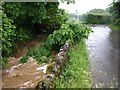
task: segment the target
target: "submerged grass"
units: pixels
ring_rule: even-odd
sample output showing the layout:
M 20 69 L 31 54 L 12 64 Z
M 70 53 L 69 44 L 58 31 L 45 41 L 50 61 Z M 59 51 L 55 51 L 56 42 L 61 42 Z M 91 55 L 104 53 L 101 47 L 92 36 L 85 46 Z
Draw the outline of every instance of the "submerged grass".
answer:
M 20 60 L 20 63 L 26 63 L 30 57 L 32 57 L 39 63 L 43 63 L 43 64 L 48 62 L 48 60 L 52 62 L 53 60 L 53 58 L 50 54 L 50 50 L 47 50 L 45 46 L 45 42 L 40 42 L 40 46 L 36 47 L 32 48 L 34 49 L 29 49 L 28 53 Z
M 74 47 L 70 49 L 69 54 L 69 63 L 68 61 L 67 65 L 65 69 L 60 77 L 61 78 L 57 80 L 56 84 L 56 88 L 91 88 L 92 84 L 91 76 L 90 73 L 89 69 L 90 69 L 88 58 L 86 47 L 85 43 L 86 42 L 82 41 L 78 43 L 74 46 Z

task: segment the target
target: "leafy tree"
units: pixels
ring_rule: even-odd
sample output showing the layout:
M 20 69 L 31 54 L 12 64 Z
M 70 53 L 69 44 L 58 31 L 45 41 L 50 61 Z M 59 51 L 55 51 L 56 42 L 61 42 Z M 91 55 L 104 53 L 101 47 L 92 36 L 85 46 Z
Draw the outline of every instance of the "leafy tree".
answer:
M 5 67 L 7 62 L 7 57 L 11 55 L 13 53 L 13 49 L 15 46 L 16 36 L 15 31 L 15 27 L 16 29 L 15 25 L 10 24 L 14 22 L 13 21 L 7 18 L 7 17 L 3 10 L 0 10 L 0 14 L 1 12 L 0 16 L 2 21 L 1 20 L 0 26 L 1 24 L 0 31 L 3 33 L 0 35 L 1 39 L 0 42 L 2 39 L 2 57 L 0 57 L 2 61 L 3 62 L 1 62 L 3 67 Z
M 89 13 L 96 13 L 97 14 L 104 13 L 106 12 L 102 9 L 93 9 L 88 12 Z
M 111 15 L 112 13 L 112 21 L 115 25 L 119 26 L 120 24 L 120 1 L 118 0 L 114 0 L 115 1 L 111 4 L 110 11 Z
M 110 7 L 107 7 L 105 10 L 106 13 L 109 13 L 110 11 Z
M 42 33 L 51 33 L 55 30 L 59 29 L 61 25 L 62 22 L 63 24 L 65 17 L 65 11 L 61 9 L 58 8 L 59 4 L 59 2 L 33 2 L 35 3 L 27 2 L 12 3 L 8 2 L 3 5 L 3 6 L 5 9 L 5 13 L 7 14 L 8 18 L 12 19 L 14 22 L 16 26 L 17 30 L 18 31 L 22 30 L 24 31 L 26 30 L 32 33 L 33 35 L 33 33 L 37 34 Z M 16 9 L 13 9 L 14 8 Z
M 88 12 L 87 13 L 85 16 L 85 20 L 86 18 L 85 22 L 89 24 L 109 24 L 111 21 L 111 17 L 110 13 L 105 10 L 101 9 L 93 9 Z
M 45 5 L 46 11 L 46 16 L 48 16 L 44 19 L 42 23 L 36 23 L 34 24 L 36 29 L 38 29 L 36 30 L 40 32 L 40 28 L 41 28 L 42 32 L 41 30 L 42 33 L 48 33 L 48 34 L 53 32 L 54 30 L 58 30 L 60 27 L 62 23 L 64 23 L 67 18 L 67 16 L 64 10 L 62 9 L 58 9 L 58 7 L 59 3 L 55 4 L 57 3 L 48 3 Z
M 2 39 L 3 43 L 2 44 L 3 48 L 2 49 L 2 56 L 5 62 L 6 62 L 7 57 L 9 57 L 15 49 L 16 43 L 20 44 L 26 42 L 26 40 L 27 40 L 38 34 L 43 33 L 47 34 L 51 33 L 55 30 L 59 29 L 60 28 L 62 23 L 64 23 L 67 17 L 67 15 L 64 10 L 58 8 L 59 3 L 57 2 L 37 2 L 33 3 L 27 2 L 19 2 L 14 3 L 10 2 L 6 2 L 2 4 L 3 8 L 1 13 L 2 17 L 2 27 L 3 25 L 2 32 L 3 34 Z
M 67 1 L 67 4 L 71 3 L 75 3 L 75 0 L 60 0 L 62 3 L 66 1 Z
M 88 36 L 91 31 L 91 29 L 85 25 L 83 25 L 80 21 L 73 18 L 71 18 L 67 20 L 66 23 L 62 24 L 61 28 L 58 30 L 53 32 L 53 34 L 50 34 L 47 38 L 46 44 L 46 48 L 50 50 L 53 48 L 59 50 L 59 49 L 63 44 L 64 46 L 64 44 L 67 40 L 72 42 L 73 43 L 74 43 L 81 40 L 85 38 L 88 38 Z

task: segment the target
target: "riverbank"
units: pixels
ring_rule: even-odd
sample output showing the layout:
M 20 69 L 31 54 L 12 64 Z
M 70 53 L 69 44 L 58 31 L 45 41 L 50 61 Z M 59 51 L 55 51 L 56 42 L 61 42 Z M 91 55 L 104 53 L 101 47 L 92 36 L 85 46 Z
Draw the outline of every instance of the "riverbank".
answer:
M 116 26 L 112 24 L 110 24 L 109 27 L 113 30 L 119 30 L 120 32 L 120 26 Z
M 65 69 L 60 77 L 61 78 L 57 80 L 56 85 L 57 85 L 56 88 L 91 88 L 92 82 L 92 81 L 89 69 L 90 68 L 88 58 L 88 56 L 85 43 L 86 42 L 82 41 L 78 43 L 71 48 L 69 52 L 69 59 L 67 65 Z

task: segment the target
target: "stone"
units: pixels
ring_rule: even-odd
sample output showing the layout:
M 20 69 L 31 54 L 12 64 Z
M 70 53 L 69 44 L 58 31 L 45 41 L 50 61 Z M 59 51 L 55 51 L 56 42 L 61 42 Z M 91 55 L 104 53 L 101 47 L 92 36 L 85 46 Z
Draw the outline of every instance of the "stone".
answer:
M 35 88 L 36 90 L 43 89 L 45 90 L 51 88 L 55 88 L 55 83 L 56 77 L 57 79 L 60 75 L 62 71 L 62 70 L 64 67 L 68 58 L 68 53 L 67 55 L 69 48 L 69 42 L 66 42 L 65 45 L 63 45 L 60 49 L 58 54 L 56 54 L 55 58 L 55 62 L 52 63 L 42 67 L 37 68 L 37 70 L 45 70 L 44 74 L 45 72 L 45 74 L 44 78 L 39 81 Z

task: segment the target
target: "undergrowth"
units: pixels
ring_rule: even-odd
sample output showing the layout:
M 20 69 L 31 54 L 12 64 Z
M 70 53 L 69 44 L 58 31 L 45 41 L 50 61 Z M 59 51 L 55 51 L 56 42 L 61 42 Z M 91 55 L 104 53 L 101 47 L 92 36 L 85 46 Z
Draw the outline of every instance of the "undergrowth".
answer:
M 118 25 L 119 26 L 112 24 L 110 24 L 109 27 L 113 30 L 119 30 L 120 32 L 120 26 Z
M 69 54 L 69 61 L 65 69 L 62 74 L 61 73 L 60 79 L 57 80 L 56 84 L 56 88 L 91 88 L 91 78 L 89 70 L 89 64 L 88 57 L 86 49 L 86 46 L 84 41 L 80 41 L 82 42 L 77 43 L 74 47 L 70 49 Z
M 33 59 L 34 59 L 39 63 L 47 63 L 48 59 L 50 61 L 52 61 L 53 57 L 52 59 L 52 56 L 50 56 L 50 50 L 48 50 L 45 48 L 45 44 L 46 43 L 42 42 L 39 47 L 35 47 L 34 49 L 29 49 L 28 53 L 26 53 L 28 54 L 24 56 L 20 61 L 20 63 L 24 63 L 28 61 L 27 60 L 30 58 L 28 57 L 33 57 Z

